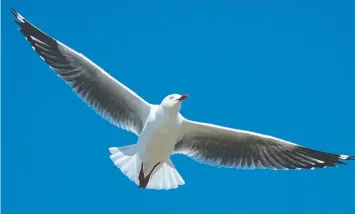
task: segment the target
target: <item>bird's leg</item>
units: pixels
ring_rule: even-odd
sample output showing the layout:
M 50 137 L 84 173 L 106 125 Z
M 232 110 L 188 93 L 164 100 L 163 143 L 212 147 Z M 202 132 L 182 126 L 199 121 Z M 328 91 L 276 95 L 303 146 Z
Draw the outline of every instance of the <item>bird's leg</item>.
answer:
M 143 164 L 142 162 L 141 167 L 138 179 L 139 179 L 139 188 L 143 188 L 142 184 L 143 184 L 145 179 L 144 178 L 143 168 Z
M 151 174 L 154 170 L 160 163 L 159 161 L 156 165 L 154 165 L 153 169 L 152 169 L 145 179 L 146 179 L 146 183 L 148 184 L 149 179 L 151 175 Z
M 141 169 L 139 175 L 139 183 L 140 183 L 138 188 L 146 188 L 147 185 L 149 181 L 151 174 L 154 170 L 160 163 L 161 162 L 157 163 L 146 177 L 144 177 L 143 168 L 143 164 L 142 162 Z

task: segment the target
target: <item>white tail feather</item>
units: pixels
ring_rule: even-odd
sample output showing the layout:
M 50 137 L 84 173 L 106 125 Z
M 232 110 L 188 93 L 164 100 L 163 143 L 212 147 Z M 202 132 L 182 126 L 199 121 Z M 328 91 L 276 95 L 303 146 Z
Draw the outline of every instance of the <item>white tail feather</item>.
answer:
M 160 164 L 153 172 L 146 188 L 149 189 L 155 189 L 159 190 L 163 189 L 165 190 L 174 189 L 178 188 L 179 185 L 184 185 L 185 183 L 184 181 L 176 169 L 171 161 L 172 160 L 169 160 L 165 162 Z
M 130 146 L 116 147 L 112 147 L 108 149 L 111 153 L 110 158 L 114 163 L 121 171 L 125 175 L 138 186 L 139 184 L 138 178 L 142 162 L 137 152 L 138 152 L 136 145 L 128 145 Z M 152 173 L 146 189 L 154 189 L 158 190 L 165 189 L 165 190 L 178 188 L 179 185 L 184 185 L 184 181 L 174 166 L 170 159 L 166 162 L 159 164 L 156 169 Z
M 108 149 L 111 153 L 110 158 L 114 163 L 121 171 L 124 175 L 126 175 L 129 179 L 137 184 L 138 184 L 138 178 L 141 162 L 139 157 L 136 151 L 135 145 L 128 145 L 130 146 L 116 147 L 112 147 Z

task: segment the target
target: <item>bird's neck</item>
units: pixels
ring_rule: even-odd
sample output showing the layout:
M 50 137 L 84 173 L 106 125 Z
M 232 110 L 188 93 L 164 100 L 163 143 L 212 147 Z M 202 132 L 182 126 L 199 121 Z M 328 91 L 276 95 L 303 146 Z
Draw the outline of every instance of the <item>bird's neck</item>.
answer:
M 161 115 L 163 120 L 177 120 L 178 118 L 179 113 L 179 109 L 177 108 L 171 108 L 173 107 L 168 108 L 162 107 L 161 110 Z

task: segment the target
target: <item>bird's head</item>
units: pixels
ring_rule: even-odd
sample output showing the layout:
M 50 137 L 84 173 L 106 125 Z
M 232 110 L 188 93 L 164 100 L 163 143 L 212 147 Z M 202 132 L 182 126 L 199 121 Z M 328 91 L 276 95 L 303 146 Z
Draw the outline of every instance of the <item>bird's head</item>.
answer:
M 172 94 L 167 96 L 166 96 L 161 103 L 161 106 L 168 109 L 175 109 L 179 111 L 181 107 L 181 103 L 189 96 L 186 94 L 181 95 L 177 94 Z

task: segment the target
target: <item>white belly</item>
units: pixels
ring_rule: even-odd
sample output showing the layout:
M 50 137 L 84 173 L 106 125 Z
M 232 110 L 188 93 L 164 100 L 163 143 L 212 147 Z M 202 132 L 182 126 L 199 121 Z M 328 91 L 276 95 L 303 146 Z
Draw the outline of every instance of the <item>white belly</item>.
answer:
M 174 148 L 176 141 L 177 135 L 175 130 L 174 132 L 174 129 L 167 128 L 165 127 L 161 127 L 158 129 L 152 126 L 153 130 L 151 131 L 148 129 L 146 130 L 147 132 L 144 136 L 139 142 L 139 144 L 144 144 L 142 153 L 143 153 L 141 157 L 144 162 L 147 161 L 151 161 L 156 163 L 168 160 L 174 149 Z
M 174 147 L 176 143 L 178 135 L 178 124 L 176 120 L 170 120 L 163 122 L 158 118 L 156 121 L 155 117 L 148 120 L 144 129 L 139 138 L 138 143 L 141 149 L 140 156 L 144 164 L 154 165 L 159 162 L 163 162 L 169 159 L 174 150 Z

